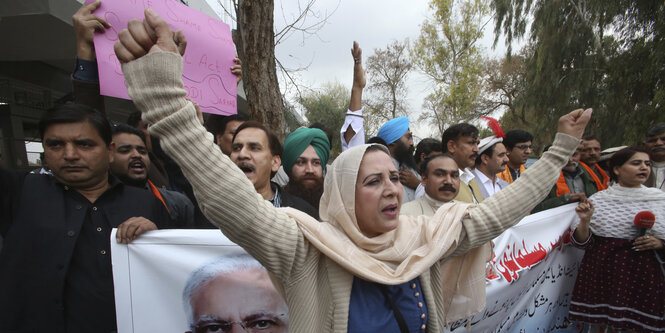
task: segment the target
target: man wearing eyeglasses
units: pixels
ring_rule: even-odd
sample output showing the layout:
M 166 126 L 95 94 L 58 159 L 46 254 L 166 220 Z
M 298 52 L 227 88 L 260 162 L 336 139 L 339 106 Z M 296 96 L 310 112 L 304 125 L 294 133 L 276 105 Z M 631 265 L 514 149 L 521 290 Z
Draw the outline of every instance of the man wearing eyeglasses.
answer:
M 275 288 L 266 271 L 254 258 L 247 254 L 220 257 L 195 270 L 189 278 L 183 291 L 183 303 L 189 327 L 188 333 L 224 332 L 275 333 L 288 332 L 288 309 L 284 300 Z
M 505 138 L 503 139 L 503 143 L 506 148 L 509 161 L 504 170 L 496 175 L 510 184 L 517 179 L 526 168 L 525 164 L 529 156 L 532 152 L 532 146 L 533 136 L 531 133 L 521 130 L 513 130 L 507 132 Z

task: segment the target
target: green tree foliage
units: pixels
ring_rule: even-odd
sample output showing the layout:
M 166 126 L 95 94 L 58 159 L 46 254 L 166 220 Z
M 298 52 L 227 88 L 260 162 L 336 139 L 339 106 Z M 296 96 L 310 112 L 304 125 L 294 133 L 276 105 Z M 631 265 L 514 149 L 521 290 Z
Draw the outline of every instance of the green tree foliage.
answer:
M 408 90 L 406 84 L 406 80 L 409 73 L 413 67 L 412 63 L 408 56 L 408 40 L 401 42 L 394 40 L 383 49 L 375 49 L 374 54 L 367 59 L 367 72 L 369 83 L 368 89 L 371 94 L 366 98 L 365 105 L 365 117 L 367 125 L 368 133 L 374 133 L 385 122 L 396 117 L 408 115 L 406 102 Z
M 312 91 L 303 95 L 298 102 L 305 108 L 305 115 L 310 123 L 318 122 L 322 123 L 333 136 L 332 145 L 333 151 L 332 156 L 337 156 L 341 151 L 341 142 L 339 136 L 339 131 L 343 124 L 350 97 L 349 89 L 337 82 L 334 83 L 328 82 L 318 91 Z
M 656 121 L 665 121 L 665 113 L 662 108 L 665 97 L 665 3 L 658 1 L 635 0 L 630 1 L 572 0 L 492 0 L 492 7 L 495 13 L 496 42 L 502 32 L 509 47 L 514 39 L 524 37 L 527 31 L 527 24 L 531 21 L 530 36 L 531 51 L 527 59 L 524 79 L 526 86 L 518 101 L 529 115 L 523 117 L 537 120 L 532 124 L 523 124 L 525 129 L 538 133 L 555 128 L 557 119 L 566 112 L 578 107 L 594 107 L 594 116 L 587 132 L 597 134 L 606 147 L 640 142 L 645 129 Z M 514 119 L 515 115 L 506 114 Z
M 504 130 L 523 129 L 535 134 L 533 142 L 534 151 L 538 152 L 546 145 L 552 142 L 556 127 L 539 125 L 544 122 L 540 118 L 540 113 L 536 112 L 532 105 L 528 105 L 524 103 L 527 87 L 527 62 L 531 57 L 533 49 L 529 44 L 522 49 L 518 55 L 512 55 L 503 59 L 490 60 L 486 63 L 485 88 L 484 98 L 487 110 L 501 110 L 505 111 L 500 121 Z
M 434 82 L 434 92 L 427 96 L 423 106 L 425 110 L 420 120 L 430 120 L 441 132 L 446 125 L 474 119 L 487 112 L 482 101 L 484 59 L 482 55 L 484 50 L 477 44 L 483 34 L 483 26 L 490 8 L 484 0 L 431 0 L 430 7 L 434 12 L 433 17 L 424 21 L 420 35 L 416 40 L 411 53 L 415 66 Z

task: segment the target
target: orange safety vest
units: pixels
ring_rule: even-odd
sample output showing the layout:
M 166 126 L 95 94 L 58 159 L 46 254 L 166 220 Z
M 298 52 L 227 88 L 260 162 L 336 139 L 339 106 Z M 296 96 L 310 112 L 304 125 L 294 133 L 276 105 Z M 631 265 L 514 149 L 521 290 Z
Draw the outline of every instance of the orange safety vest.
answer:
M 161 194 L 156 186 L 149 180 L 147 182 L 149 186 L 151 191 L 156 198 L 160 200 L 166 209 L 169 214 L 170 214 L 170 212 Z
M 556 194 L 557 196 L 561 196 L 567 194 L 571 194 L 571 192 L 566 182 L 562 171 L 559 178 L 556 183 Z
M 601 181 L 596 174 L 589 166 L 584 163 L 580 161 L 579 164 L 580 165 L 585 168 L 588 173 L 589 174 L 596 185 L 596 188 L 600 191 L 604 190 L 608 188 L 609 177 L 605 171 L 597 164 L 595 165 L 596 167 L 599 171 L 603 179 L 601 183 Z
M 496 174 L 497 176 L 505 181 L 509 184 L 510 184 L 514 181 L 510 172 L 508 165 L 505 165 L 505 170 L 501 172 Z M 524 165 L 520 165 L 520 176 L 526 169 Z

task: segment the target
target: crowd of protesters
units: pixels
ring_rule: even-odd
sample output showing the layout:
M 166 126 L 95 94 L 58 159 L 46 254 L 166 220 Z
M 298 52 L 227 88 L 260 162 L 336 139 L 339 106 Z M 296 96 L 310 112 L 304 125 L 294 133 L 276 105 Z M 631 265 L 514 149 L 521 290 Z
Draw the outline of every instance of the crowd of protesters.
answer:
M 341 128 L 326 128 L 318 123 L 292 131 L 283 142 L 269 128 L 242 115 L 204 116 L 178 89 L 180 55 L 185 51 L 159 16 L 147 10 L 145 24 L 135 24 L 122 32 L 116 50 L 126 76 L 129 92 L 140 111 L 132 114 L 124 125 L 108 122 L 99 90 L 93 35 L 110 27 L 105 20 L 93 14 L 100 1 L 82 6 L 72 18 L 77 37 L 77 65 L 72 75 L 75 101 L 49 109 L 38 124 L 44 149 L 44 169 L 32 175 L 0 169 L 0 231 L 3 241 L 0 256 L 0 331 L 115 332 L 116 326 L 109 239 L 113 228 L 117 228 L 117 242 L 128 243 L 147 231 L 170 228 L 218 228 L 257 259 L 285 289 L 286 301 L 293 314 L 289 324 L 292 332 L 337 331 L 362 332 L 389 331 L 442 331 L 446 322 L 479 309 L 478 293 L 463 304 L 452 302 L 453 297 L 485 285 L 470 282 L 448 289 L 440 284 L 464 273 L 466 278 L 482 275 L 492 250 L 491 239 L 519 221 L 524 215 L 579 202 L 572 242 L 594 256 L 585 256 L 571 306 L 571 318 L 592 324 L 597 332 L 609 327 L 638 331 L 665 331 L 665 123 L 646 124 L 642 146 L 604 149 L 596 135 L 582 135 L 592 111 L 577 110 L 561 118 L 555 143 L 543 151 L 541 161 L 527 168 L 527 158 L 534 157 L 533 134 L 517 129 L 504 133 L 495 120 L 487 119 L 494 134 L 481 139 L 478 128 L 470 123 L 451 124 L 440 138 L 426 138 L 415 144 L 407 116 L 386 121 L 375 136 L 366 140 L 361 97 L 366 82 L 360 46 L 355 42 L 351 51 L 354 73 L 348 112 Z M 652 210 L 657 220 L 646 236 L 631 228 L 636 211 Z M 621 279 L 604 272 L 616 257 L 632 264 L 621 268 Z M 341 140 L 343 153 L 332 162 L 332 140 Z M 177 79 L 173 82 L 150 82 L 159 74 Z M 229 70 L 241 80 L 240 60 Z M 420 230 L 420 237 L 399 233 L 407 228 Z M 386 254 L 385 244 L 390 244 L 402 254 Z M 413 254 L 436 243 L 436 252 Z M 350 247 L 362 255 L 344 258 Z M 632 269 L 641 268 L 639 281 L 634 279 Z M 613 288 L 624 288 L 619 294 L 607 292 Z M 468 271 L 460 272 L 463 259 Z

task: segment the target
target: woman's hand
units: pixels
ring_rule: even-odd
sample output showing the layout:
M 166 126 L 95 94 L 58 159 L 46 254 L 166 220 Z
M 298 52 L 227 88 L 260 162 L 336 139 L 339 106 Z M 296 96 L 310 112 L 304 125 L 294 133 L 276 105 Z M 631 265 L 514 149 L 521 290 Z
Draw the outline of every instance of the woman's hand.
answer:
M 580 219 L 580 223 L 573 233 L 573 236 L 578 243 L 585 243 L 589 239 L 590 235 L 590 220 L 595 208 L 592 203 L 588 200 L 584 200 L 579 203 L 575 210 Z
M 145 9 L 145 20 L 142 22 L 134 19 L 128 22 L 128 28 L 121 31 L 118 33 L 119 41 L 114 44 L 114 50 L 120 62 L 125 63 L 135 60 L 149 53 L 163 51 L 184 54 L 187 43 L 184 34 L 180 31 L 173 32 L 165 21 L 151 8 Z
M 633 243 L 633 249 L 637 251 L 656 250 L 661 250 L 664 246 L 663 241 L 653 236 L 647 235 L 636 238 Z
M 579 203 L 575 210 L 580 219 L 580 224 L 586 224 L 588 228 L 588 226 L 590 222 L 591 216 L 592 216 L 595 209 L 593 205 L 588 199 L 584 199 Z
M 577 109 L 563 116 L 559 119 L 558 126 L 558 132 L 570 135 L 576 138 L 581 139 L 585 129 L 590 119 L 592 113 L 592 109 Z

